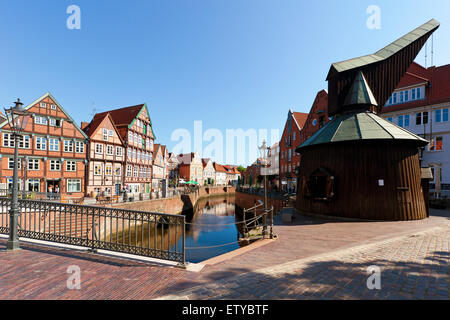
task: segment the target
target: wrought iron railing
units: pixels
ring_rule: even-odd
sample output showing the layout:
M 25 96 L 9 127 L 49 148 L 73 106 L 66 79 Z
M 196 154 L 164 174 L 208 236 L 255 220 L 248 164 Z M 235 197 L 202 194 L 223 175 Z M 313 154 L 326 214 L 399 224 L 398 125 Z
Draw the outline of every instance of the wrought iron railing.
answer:
M 149 257 L 178 262 L 181 266 L 185 264 L 185 216 L 146 212 L 112 208 L 58 203 L 45 201 L 19 200 L 19 216 L 18 220 L 19 228 L 18 233 L 19 237 L 87 247 L 94 251 L 98 249 Z M 11 198 L 0 198 L 0 233 L 9 234 L 9 211 L 11 203 Z
M 263 201 L 259 201 L 259 204 L 255 205 L 254 207 L 243 210 L 243 221 L 242 232 L 245 237 L 249 237 L 252 230 L 262 229 L 262 235 L 263 237 L 267 235 L 272 239 L 274 238 L 273 228 L 274 220 L 274 210 L 273 206 L 269 208 L 265 208 Z

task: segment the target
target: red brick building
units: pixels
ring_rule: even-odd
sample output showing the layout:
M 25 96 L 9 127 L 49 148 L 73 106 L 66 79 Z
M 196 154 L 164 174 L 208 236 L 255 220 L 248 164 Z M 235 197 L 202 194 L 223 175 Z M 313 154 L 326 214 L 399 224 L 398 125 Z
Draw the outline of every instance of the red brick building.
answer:
M 49 92 L 24 108 L 33 115 L 27 124 L 19 146 L 20 165 L 19 170 L 19 182 L 20 188 L 32 192 L 58 192 L 65 198 L 78 198 L 84 196 L 85 186 L 85 168 L 87 164 L 86 152 L 87 136 L 64 109 Z M 14 143 L 8 123 L 5 119 L 0 125 L 1 137 L 0 149 L 1 161 L 0 169 L 1 173 L 0 188 L 12 188 Z
M 312 107 L 308 115 L 307 119 L 301 132 L 301 137 L 300 144 L 304 142 L 327 123 L 330 121 L 330 117 L 328 115 L 328 95 L 326 90 L 321 90 L 323 91 L 318 92 Z
M 279 172 L 280 174 L 281 188 L 285 190 L 289 189 L 295 192 L 296 188 L 297 178 L 295 172 L 295 168 L 300 165 L 300 155 L 296 154 L 295 150 L 301 143 L 301 133 L 308 116 L 306 113 L 294 112 L 290 109 L 280 142 L 280 168 Z

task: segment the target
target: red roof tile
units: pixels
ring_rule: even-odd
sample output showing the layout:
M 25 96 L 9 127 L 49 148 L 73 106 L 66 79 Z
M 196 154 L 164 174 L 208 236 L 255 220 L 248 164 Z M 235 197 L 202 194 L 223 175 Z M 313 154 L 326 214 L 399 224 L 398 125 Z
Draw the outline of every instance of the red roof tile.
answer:
M 300 130 L 302 130 L 308 117 L 308 113 L 294 112 L 293 113 L 294 118 L 298 125 Z
M 431 67 L 426 69 L 416 63 L 413 63 L 408 70 L 408 74 L 402 79 L 398 88 L 404 87 L 406 82 L 409 85 L 420 84 L 424 82 L 424 79 L 429 79 L 429 84 L 426 88 L 426 99 L 413 101 L 406 103 L 388 106 L 383 108 L 382 113 L 397 111 L 413 108 L 441 103 L 450 102 L 450 64 L 438 67 Z M 416 82 L 412 81 L 417 78 Z M 410 76 L 414 74 L 414 77 Z
M 130 125 L 137 116 L 144 106 L 146 104 L 141 104 L 139 105 L 131 106 L 108 111 L 106 112 L 100 113 L 97 115 L 102 115 L 106 113 L 109 113 L 117 126 Z

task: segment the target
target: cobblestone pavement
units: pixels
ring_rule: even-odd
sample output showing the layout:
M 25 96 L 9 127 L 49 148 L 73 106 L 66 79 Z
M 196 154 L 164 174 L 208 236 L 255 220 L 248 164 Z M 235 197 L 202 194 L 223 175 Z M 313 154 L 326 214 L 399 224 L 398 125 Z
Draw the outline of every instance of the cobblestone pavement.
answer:
M 276 266 L 262 269 L 194 288 L 172 295 L 161 297 L 161 299 L 236 299 L 240 300 L 255 299 L 440 299 L 449 299 L 449 281 L 450 277 L 449 262 L 450 226 L 434 228 L 424 232 L 376 243 L 343 250 L 314 257 L 291 262 Z M 367 280 L 370 275 L 367 271 L 368 266 L 378 266 L 381 271 L 381 290 L 369 290 L 367 286 Z
M 349 222 L 297 216 L 294 223 L 282 224 L 279 217 L 275 229 L 280 238 L 275 241 L 268 240 L 262 245 L 248 247 L 239 252 L 233 252 L 223 260 L 208 261 L 200 273 L 151 263 L 23 242 L 19 251 L 5 252 L 6 240 L 0 238 L 0 299 L 154 299 L 160 297 L 174 299 L 340 299 L 348 298 L 355 299 L 369 298 L 382 299 L 448 299 L 450 220 L 450 212 L 437 211 L 430 219 L 406 222 Z M 367 274 L 366 267 L 374 264 L 381 268 L 381 290 L 369 291 L 366 286 Z M 67 285 L 69 266 L 78 266 L 81 271 L 81 290 L 68 290 Z

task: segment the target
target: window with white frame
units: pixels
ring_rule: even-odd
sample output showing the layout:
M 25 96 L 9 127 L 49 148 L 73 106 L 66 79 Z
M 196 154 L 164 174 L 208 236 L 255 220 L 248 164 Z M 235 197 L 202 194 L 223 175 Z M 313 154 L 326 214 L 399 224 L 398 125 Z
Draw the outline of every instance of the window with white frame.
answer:
M 3 133 L 3 147 L 14 147 L 14 138 L 11 134 L 7 133 Z
M 78 153 L 84 153 L 84 142 L 82 141 L 76 141 L 75 144 L 75 152 Z
M 8 169 L 13 170 L 14 168 L 14 158 L 8 158 Z M 19 159 L 18 162 L 18 169 L 21 169 L 21 165 L 22 159 Z
M 136 151 L 134 148 L 132 151 L 132 158 L 135 159 L 136 157 Z
M 113 131 L 114 130 L 108 130 L 108 134 L 111 138 L 112 137 L 114 136 Z
M 19 141 L 19 148 L 24 149 L 30 149 L 30 136 L 20 136 Z
M 129 132 L 128 137 L 129 142 L 132 143 L 133 141 L 133 136 L 132 132 Z
M 118 146 L 116 148 L 116 156 L 121 156 L 123 155 L 123 151 L 122 147 Z
M 134 178 L 138 177 L 138 167 L 136 166 L 135 165 L 133 173 L 133 177 L 136 177 Z
M 127 165 L 127 174 L 126 172 L 127 177 L 131 177 L 132 175 L 132 167 L 131 165 Z
M 29 179 L 27 185 L 29 193 L 30 192 L 39 192 L 40 190 L 40 180 L 38 179 Z
M 106 165 L 105 166 L 105 175 L 111 176 L 112 174 L 112 165 L 108 164 Z
M 108 141 L 108 129 L 105 129 L 104 127 L 103 132 L 103 139 L 104 141 Z
M 114 147 L 111 145 L 107 145 L 106 151 L 107 155 L 114 155 Z
M 101 164 L 95 164 L 94 167 L 94 175 L 98 176 L 102 175 L 102 168 Z
M 81 192 L 81 179 L 67 179 L 67 192 L 71 193 L 72 192 Z
M 61 121 L 60 119 L 50 118 L 49 119 L 49 125 L 55 127 L 61 127 Z
M 36 137 L 36 149 L 39 150 L 47 150 L 47 139 L 44 137 Z
M 419 112 L 421 113 L 416 113 L 416 125 L 428 124 L 428 112 Z
M 59 160 L 50 160 L 50 171 L 61 171 L 61 161 Z
M 115 176 L 121 176 L 121 167 L 119 166 L 120 167 L 115 167 Z
M 40 168 L 40 159 L 28 159 L 28 170 L 34 171 L 38 171 Z
M 448 108 L 444 108 L 446 109 L 441 109 L 435 110 L 435 122 L 438 123 L 444 122 L 448 122 Z
M 47 117 L 41 116 L 36 115 L 34 118 L 35 124 L 43 125 L 47 125 L 48 124 L 48 120 Z
M 95 153 L 98 154 L 103 154 L 103 144 L 96 143 L 95 146 Z
M 73 152 L 73 150 L 74 142 L 71 140 L 64 140 L 64 152 Z
M 66 161 L 66 171 L 68 171 L 72 172 L 76 171 L 76 161 Z
M 57 110 L 57 106 L 55 104 L 51 104 L 51 110 Z
M 127 150 L 128 158 L 131 158 L 132 156 L 132 150 L 128 148 Z
M 134 135 L 134 143 L 137 144 L 138 142 L 138 138 L 136 132 Z
M 48 145 L 49 143 L 49 151 L 59 151 L 59 144 L 60 140 L 56 138 L 49 138 Z
M 40 105 L 41 108 L 47 108 L 47 104 L 45 102 L 41 102 Z

